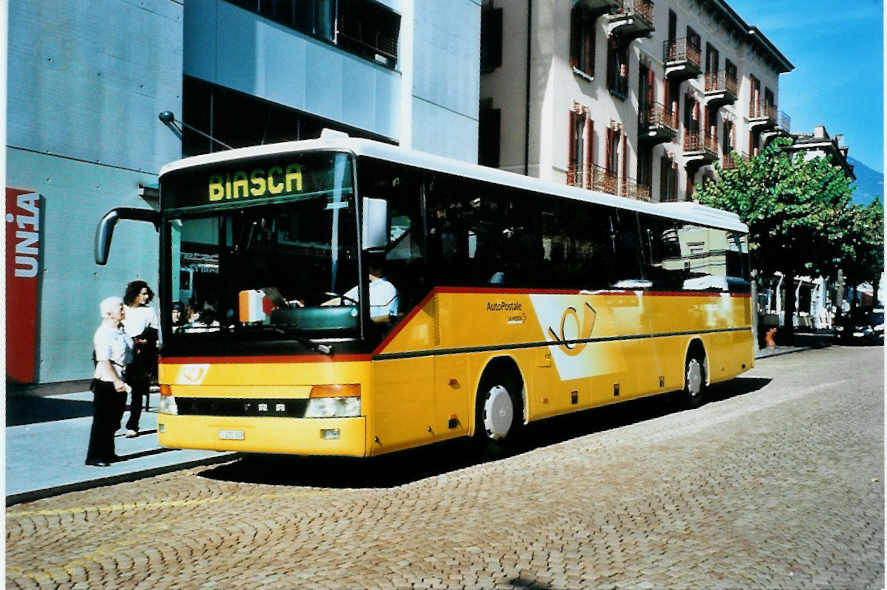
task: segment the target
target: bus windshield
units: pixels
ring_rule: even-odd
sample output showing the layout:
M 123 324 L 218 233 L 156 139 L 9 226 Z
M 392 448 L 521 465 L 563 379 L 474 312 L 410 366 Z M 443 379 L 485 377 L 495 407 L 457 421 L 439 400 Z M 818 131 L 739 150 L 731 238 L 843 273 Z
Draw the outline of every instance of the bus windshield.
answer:
M 166 218 L 169 260 L 167 277 L 171 299 L 170 329 L 174 336 L 206 333 L 264 335 L 275 340 L 288 337 L 356 337 L 359 332 L 359 309 L 352 305 L 329 305 L 330 301 L 358 284 L 357 225 L 349 157 L 344 154 L 330 154 L 328 169 L 314 174 L 327 175 L 325 179 L 314 178 L 312 190 L 273 199 L 220 203 L 217 207 L 181 208 Z

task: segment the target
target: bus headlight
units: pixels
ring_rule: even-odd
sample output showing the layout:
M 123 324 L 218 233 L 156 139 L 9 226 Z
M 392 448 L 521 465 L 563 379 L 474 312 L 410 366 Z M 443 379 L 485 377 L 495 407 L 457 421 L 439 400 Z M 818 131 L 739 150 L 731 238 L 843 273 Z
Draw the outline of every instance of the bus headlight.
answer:
M 361 414 L 360 384 L 348 384 L 346 385 L 316 385 L 312 387 L 304 416 L 306 418 L 356 417 Z
M 360 415 L 360 398 L 348 397 L 339 397 L 337 398 L 317 398 L 309 400 L 305 413 L 305 418 L 357 417 Z
M 162 396 L 159 403 L 158 412 L 162 414 L 166 414 L 177 415 L 178 413 L 177 405 L 175 399 L 175 397 L 170 395 L 171 396 Z

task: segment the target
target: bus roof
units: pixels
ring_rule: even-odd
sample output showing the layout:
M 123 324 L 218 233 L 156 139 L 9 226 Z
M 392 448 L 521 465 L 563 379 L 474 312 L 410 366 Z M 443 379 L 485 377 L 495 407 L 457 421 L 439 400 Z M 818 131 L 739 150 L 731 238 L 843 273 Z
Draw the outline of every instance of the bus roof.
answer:
M 659 215 L 699 224 L 747 233 L 748 229 L 735 213 L 723 211 L 691 202 L 677 202 L 657 203 L 642 201 L 545 181 L 515 173 L 460 161 L 367 139 L 353 138 L 339 132 L 325 133 L 318 139 L 287 142 L 254 146 L 195 156 L 172 162 L 162 167 L 159 176 L 178 170 L 205 165 L 307 150 L 326 150 L 351 152 L 358 156 L 366 156 L 411 166 L 516 188 L 629 210 Z

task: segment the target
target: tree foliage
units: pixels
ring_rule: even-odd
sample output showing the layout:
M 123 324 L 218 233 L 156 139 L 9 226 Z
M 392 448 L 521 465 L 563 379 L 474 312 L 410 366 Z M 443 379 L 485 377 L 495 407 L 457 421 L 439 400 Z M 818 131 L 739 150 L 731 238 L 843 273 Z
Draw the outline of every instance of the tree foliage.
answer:
M 791 282 L 793 277 L 800 275 L 834 277 L 841 268 L 850 281 L 870 281 L 877 282 L 883 267 L 883 208 L 877 200 L 868 207 L 855 206 L 851 200 L 852 186 L 849 178 L 826 157 L 806 159 L 804 153 L 790 154 L 783 149 L 792 142 L 786 139 L 775 139 L 757 156 L 744 161 L 734 153 L 736 168 L 728 170 L 718 169 L 720 181 L 699 186 L 696 195 L 700 203 L 736 213 L 749 228 L 749 246 L 755 269 L 766 275 L 779 271 Z M 794 289 L 786 288 L 786 318 L 794 312 Z M 790 337 L 793 330 L 790 321 L 786 326 Z
M 737 167 L 730 170 L 719 170 L 720 182 L 706 184 L 698 190 L 697 197 L 701 203 L 737 213 L 749 227 L 750 248 L 757 269 L 766 275 L 778 271 L 788 275 L 799 274 L 833 276 L 847 257 L 853 255 L 847 241 L 852 230 L 852 205 L 850 197 L 852 190 L 849 179 L 826 158 L 805 159 L 803 153 L 789 154 L 783 149 L 791 141 L 779 138 L 770 143 L 761 154 L 745 161 L 734 154 Z

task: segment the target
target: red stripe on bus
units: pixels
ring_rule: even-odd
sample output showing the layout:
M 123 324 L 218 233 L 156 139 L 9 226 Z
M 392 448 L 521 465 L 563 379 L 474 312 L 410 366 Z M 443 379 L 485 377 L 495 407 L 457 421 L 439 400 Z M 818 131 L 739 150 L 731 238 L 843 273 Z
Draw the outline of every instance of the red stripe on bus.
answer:
M 164 357 L 159 360 L 159 364 L 227 364 L 250 363 L 275 363 L 298 362 L 343 362 L 366 361 L 371 360 L 371 356 L 367 354 L 337 355 L 328 355 L 292 355 L 270 356 L 210 357 Z

